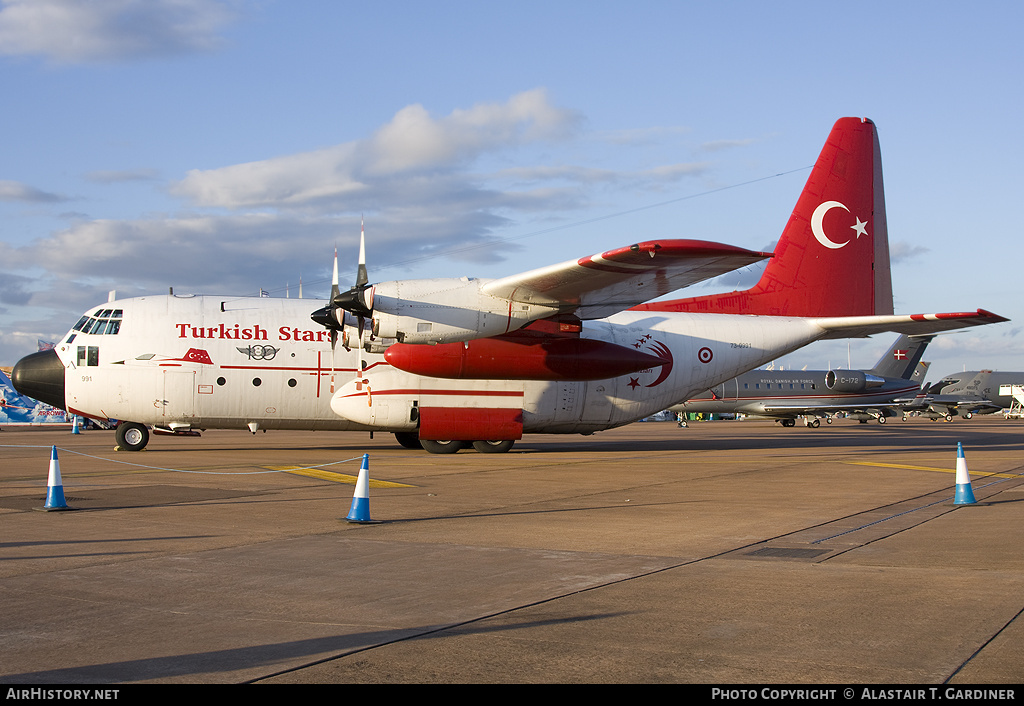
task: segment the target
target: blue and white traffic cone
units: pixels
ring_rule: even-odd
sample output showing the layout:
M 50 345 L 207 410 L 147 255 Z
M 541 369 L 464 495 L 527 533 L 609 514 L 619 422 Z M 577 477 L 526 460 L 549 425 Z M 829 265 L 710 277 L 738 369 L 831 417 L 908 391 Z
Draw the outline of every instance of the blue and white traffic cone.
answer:
M 962 447 L 962 443 L 958 442 L 956 473 L 956 484 L 954 502 L 955 505 L 973 504 L 976 502 L 972 487 L 964 454 Z
M 48 511 L 65 510 L 69 510 L 65 499 L 59 465 L 56 448 L 54 445 L 51 451 L 51 457 L 49 466 L 47 495 L 46 502 L 43 509 Z
M 353 497 L 351 508 L 346 520 L 351 523 L 373 523 L 370 517 L 369 504 L 369 458 L 368 454 L 364 454 L 362 460 L 362 464 L 358 475 Z
M 73 419 L 72 434 L 77 435 L 81 433 L 79 427 L 78 419 L 78 415 L 73 415 Z

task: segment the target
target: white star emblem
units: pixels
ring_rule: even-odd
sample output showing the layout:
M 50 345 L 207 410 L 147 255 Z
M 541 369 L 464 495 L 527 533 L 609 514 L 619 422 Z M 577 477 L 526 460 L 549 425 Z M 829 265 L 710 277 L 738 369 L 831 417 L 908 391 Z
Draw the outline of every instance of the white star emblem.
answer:
M 857 232 L 856 238 L 858 238 L 862 235 L 867 235 L 866 230 L 866 221 L 862 221 L 856 216 L 856 224 L 850 227 Z

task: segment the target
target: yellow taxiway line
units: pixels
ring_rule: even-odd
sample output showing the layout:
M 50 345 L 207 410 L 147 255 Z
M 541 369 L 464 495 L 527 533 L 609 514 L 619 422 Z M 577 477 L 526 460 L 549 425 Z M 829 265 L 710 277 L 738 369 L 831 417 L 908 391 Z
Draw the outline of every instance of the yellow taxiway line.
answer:
M 284 471 L 296 475 L 304 476 L 332 482 L 354 485 L 357 481 L 357 476 L 332 472 L 328 471 L 290 466 L 265 466 L 269 470 Z M 388 481 L 375 480 L 371 478 L 368 485 L 372 488 L 410 488 L 416 486 Z
M 857 465 L 927 471 L 936 472 L 953 473 L 957 472 L 955 468 L 942 468 L 897 464 L 873 462 L 852 462 L 845 462 L 849 465 Z M 1022 474 L 1016 473 L 992 473 L 969 471 L 970 474 L 975 476 L 1005 478 L 1020 478 Z

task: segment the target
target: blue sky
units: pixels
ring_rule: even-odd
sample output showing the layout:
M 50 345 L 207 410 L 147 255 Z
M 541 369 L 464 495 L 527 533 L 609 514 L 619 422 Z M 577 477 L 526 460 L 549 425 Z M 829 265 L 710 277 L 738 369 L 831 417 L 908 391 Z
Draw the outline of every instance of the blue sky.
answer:
M 863 115 L 877 122 L 882 148 L 896 309 L 900 314 L 990 309 L 1014 321 L 939 338 L 929 349 L 933 378 L 967 368 L 1024 369 L 1018 333 L 1024 317 L 1015 266 L 1024 253 L 1016 207 L 1022 179 L 1020 3 L 620 2 L 539 2 L 256 0 L 0 0 L 0 140 L 0 364 L 9 365 L 35 348 L 37 338 L 56 339 L 112 289 L 120 296 L 175 292 L 291 295 L 326 296 L 333 249 L 338 247 L 343 281 L 353 279 L 360 218 L 365 218 L 371 281 L 430 276 L 497 277 L 653 238 L 696 238 L 770 250 L 835 119 Z M 870 366 L 892 340 L 886 334 L 872 339 L 815 344 L 780 361 L 786 367 Z

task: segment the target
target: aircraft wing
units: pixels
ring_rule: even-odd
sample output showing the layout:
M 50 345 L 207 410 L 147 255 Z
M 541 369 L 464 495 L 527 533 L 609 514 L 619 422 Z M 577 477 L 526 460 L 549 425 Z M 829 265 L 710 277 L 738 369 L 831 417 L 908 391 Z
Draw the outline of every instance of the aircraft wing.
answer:
M 772 253 L 758 252 L 714 242 L 694 240 L 665 240 L 645 242 L 495 280 L 483 286 L 484 293 L 513 301 L 558 307 L 561 312 L 571 312 L 583 320 L 603 318 L 692 284 L 706 280 L 770 257 Z
M 933 333 L 973 326 L 1005 322 L 1009 319 L 981 309 L 974 312 L 853 317 L 819 318 L 812 321 L 826 331 L 821 339 L 864 337 L 883 332 L 895 332 L 909 334 L 920 334 Z
M 805 405 L 764 405 L 765 414 L 776 414 L 781 413 L 804 414 L 825 413 L 843 411 L 898 409 L 903 407 L 893 399 L 893 401 L 870 404 L 840 404 L 811 406 Z
M 1003 407 L 984 397 L 972 397 L 953 395 L 929 395 L 925 394 L 923 398 L 922 402 L 925 407 L 941 407 L 947 409 L 969 411 L 974 412 L 983 410 L 992 411 L 997 411 Z

